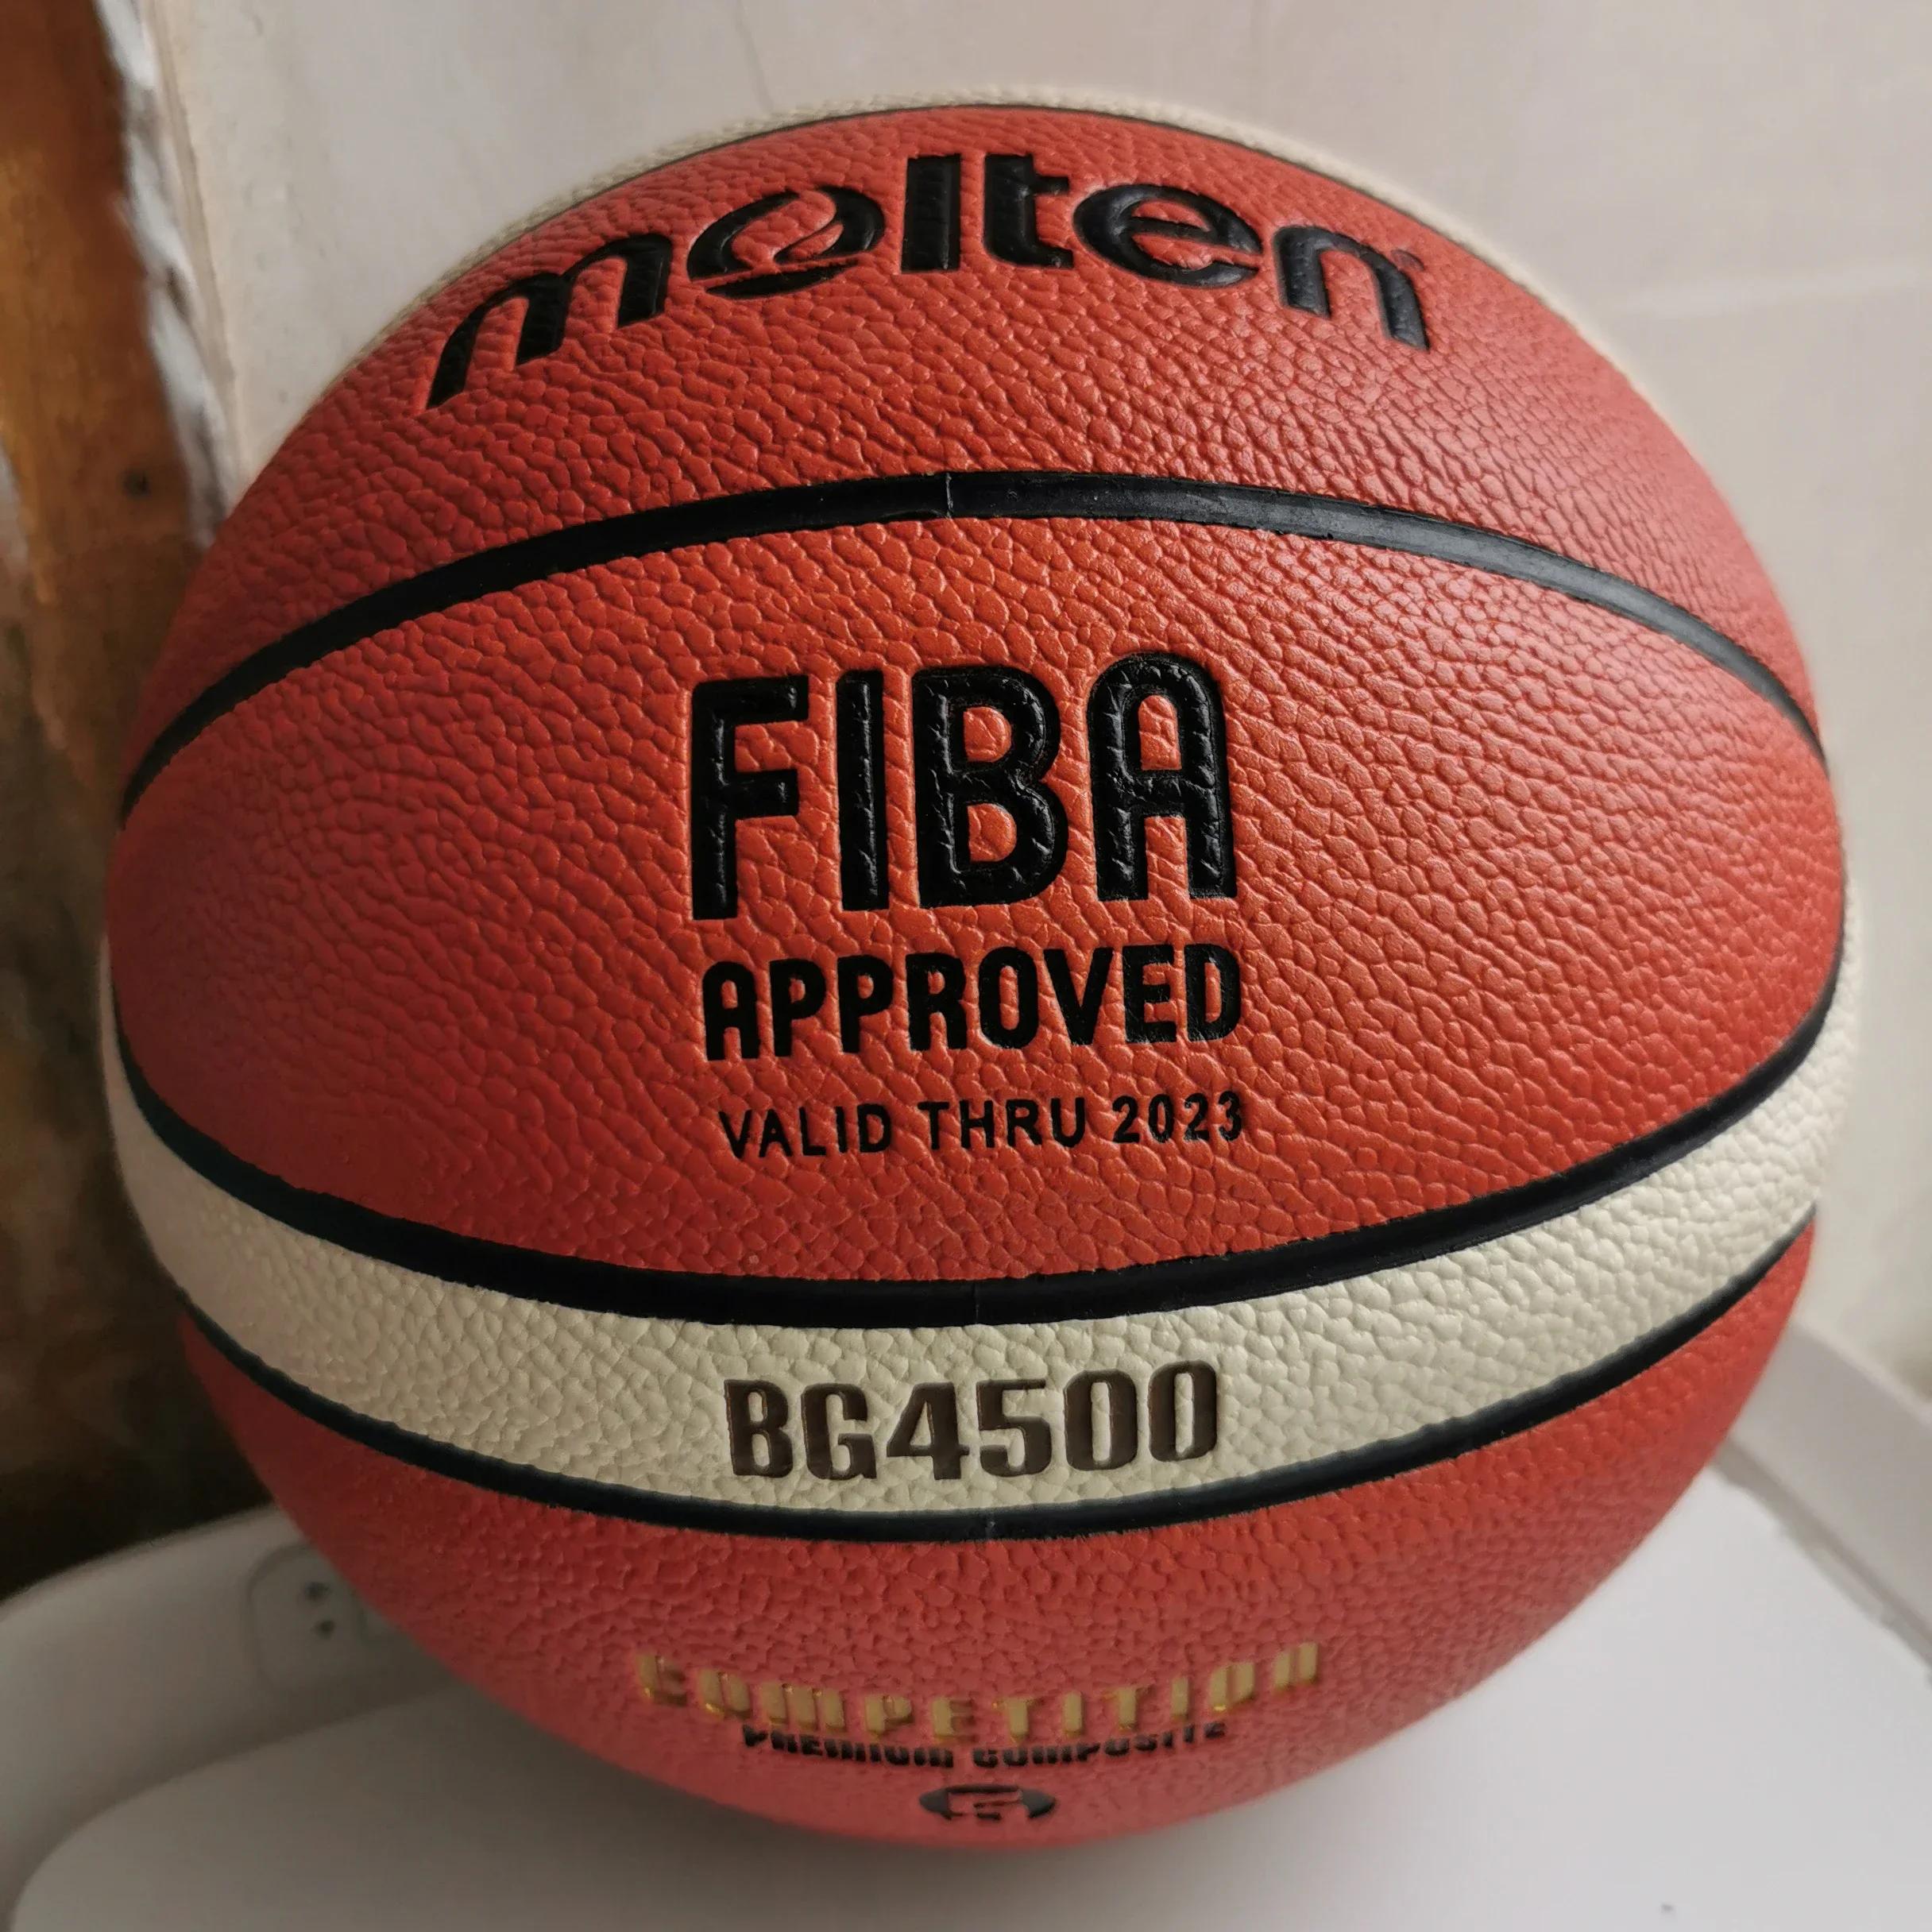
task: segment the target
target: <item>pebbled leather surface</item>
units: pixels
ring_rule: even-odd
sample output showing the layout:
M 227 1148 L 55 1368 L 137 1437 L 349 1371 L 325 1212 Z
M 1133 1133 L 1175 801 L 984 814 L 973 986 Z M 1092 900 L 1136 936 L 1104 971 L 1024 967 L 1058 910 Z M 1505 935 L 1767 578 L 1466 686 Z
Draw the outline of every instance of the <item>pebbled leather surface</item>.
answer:
M 1814 748 L 1761 693 L 1668 636 L 1550 590 L 1433 558 L 1250 531 L 1068 519 L 887 524 L 712 543 L 567 572 L 407 621 L 279 678 L 201 730 L 141 795 L 114 853 L 107 915 L 116 992 L 133 1055 L 165 1103 L 244 1162 L 365 1209 L 521 1247 L 698 1274 L 975 1280 L 1221 1254 L 1381 1223 L 1566 1172 L 1722 1095 L 1791 1037 L 1827 981 L 1843 908 L 1836 819 Z M 355 597 L 531 533 L 755 489 L 949 469 L 1107 470 L 1309 492 L 1459 520 L 1615 572 L 1722 631 L 1809 705 L 1796 649 L 1764 576 L 1706 478 L 1620 376 L 1524 291 L 1432 230 L 1336 183 L 1229 143 L 1107 116 L 1009 108 L 917 110 L 782 131 L 684 160 L 559 215 L 431 299 L 315 406 L 222 532 L 145 696 L 129 767 L 187 701 L 288 631 Z M 1224 1739 L 1034 1772 L 1060 1799 L 1034 1842 L 1156 1822 L 1250 1795 L 1372 1740 L 1474 1681 L 1557 1617 L 1633 1544 L 1710 1452 L 1759 1369 L 1802 1273 L 1807 1240 L 1734 1308 L 1657 1366 L 1556 1420 L 1402 1477 L 1189 1527 L 1026 1542 L 900 1546 L 673 1532 L 511 1499 L 407 1466 L 310 1422 L 191 1343 L 236 1432 L 284 1502 L 384 1610 L 520 1708 L 617 1760 L 782 1817 L 913 1838 L 957 1833 L 914 1802 L 927 1773 L 749 1751 L 726 1726 L 638 1697 L 636 1652 L 874 1693 L 1059 1698 L 1319 1644 L 1320 1680 L 1233 1714 Z M 1803 1211 L 1829 1115 L 1825 1046 L 1757 1116 L 1647 1184 L 1402 1281 L 1370 1281 L 1215 1341 L 1252 1410 L 1227 1453 L 1280 1461 L 1534 1385 L 1707 1295 L 1776 1209 Z M 128 1127 L 124 1144 L 145 1219 L 184 1288 L 286 1366 L 369 1410 L 637 1484 L 717 1461 L 716 1436 L 678 1437 L 674 1405 L 739 1343 L 702 1323 L 619 1339 L 632 1377 L 542 1302 L 396 1280 L 220 1213 Z M 1243 1021 L 1222 1041 L 1130 1044 L 1112 1002 L 1094 1043 L 911 1050 L 890 1031 L 848 1056 L 820 1028 L 788 1060 L 708 1061 L 696 1034 L 697 982 L 721 958 L 1223 944 L 1246 976 Z M 1029 670 L 1059 704 L 1068 857 L 1053 885 L 1015 906 L 920 910 L 910 887 L 909 674 L 972 662 Z M 1030 152 L 1072 191 L 1040 205 L 1050 243 L 1088 190 L 1138 180 L 1219 197 L 1257 227 L 1329 226 L 1412 264 L 1432 346 L 1389 341 L 1358 265 L 1334 264 L 1331 317 L 1285 307 L 1269 268 L 1235 288 L 1173 288 L 1077 250 L 1065 270 L 991 261 L 980 241 L 980 158 Z M 887 211 L 879 249 L 810 291 L 734 301 L 674 275 L 663 315 L 616 329 L 616 275 L 588 275 L 568 341 L 513 369 L 514 313 L 485 326 L 466 392 L 422 408 L 448 331 L 502 281 L 651 228 L 686 247 L 721 212 L 780 186 L 863 188 Z M 1177 826 L 1152 826 L 1145 899 L 1099 898 L 1086 785 L 1084 694 L 1104 667 L 1133 651 L 1180 653 L 1211 668 L 1226 706 L 1238 895 L 1190 898 Z M 690 690 L 698 679 L 802 670 L 815 680 L 808 718 L 744 734 L 742 763 L 800 771 L 799 816 L 746 824 L 738 915 L 693 919 L 685 814 Z M 931 1152 L 914 1135 L 880 1161 L 731 1157 L 720 1111 L 1080 1093 L 1103 1125 L 1077 1147 Z M 893 909 L 844 910 L 830 806 L 832 678 L 883 668 Z M 908 156 L 965 156 L 961 267 L 901 272 L 897 209 Z M 994 1374 L 1037 1342 L 966 1327 L 813 1338 L 860 1378 L 937 1362 Z M 1111 1142 L 1110 1095 L 1241 1092 L 1239 1139 Z M 1194 1311 L 1110 1344 L 1152 1348 Z
M 188 1347 L 226 1418 L 283 1504 L 373 1601 L 458 1671 L 541 1723 L 605 1756 L 721 1801 L 802 1824 L 875 1837 L 949 1843 L 968 1830 L 922 1810 L 918 1796 L 945 1782 L 995 1779 L 1043 1790 L 1057 1803 L 1043 1818 L 972 1830 L 974 1845 L 1045 1845 L 1163 1824 L 1256 1795 L 1361 1748 L 1466 1689 L 1549 1627 L 1630 1551 L 1717 1447 L 1782 1326 L 1810 1252 L 1808 1235 L 1748 1299 L 1665 1362 L 1591 1404 L 1486 1449 L 1390 1480 L 1254 1513 L 1165 1529 L 1040 1543 L 876 1547 L 666 1531 L 496 1496 L 396 1463 L 292 1413 L 191 1335 Z M 1231 1712 L 1226 1738 L 1188 1751 L 1148 1752 L 1079 1765 L 949 1770 L 816 1761 L 744 1746 L 740 1732 L 687 1706 L 651 1708 L 634 1687 L 639 1651 L 744 1676 L 839 1689 L 847 1697 L 848 1733 L 864 1736 L 860 1694 L 900 1694 L 972 1696 L 980 1732 L 1003 1742 L 999 1697 L 1032 1696 L 1045 1735 L 1065 1690 L 1085 1692 L 1089 1738 L 1113 1736 L 1101 1693 L 1189 1675 L 1200 1702 L 1215 1667 L 1308 1640 L 1320 1645 L 1317 1681 Z M 895 1736 L 929 1738 L 928 1721 Z
M 569 577 L 390 633 L 285 678 L 207 729 L 144 795 L 118 845 L 110 918 L 122 1013 L 140 1065 L 168 1103 L 222 1144 L 298 1184 L 512 1245 L 705 1271 L 890 1277 L 1026 1274 L 1263 1246 L 1413 1213 L 1555 1173 L 1671 1120 L 1729 1086 L 1774 1050 L 1818 997 L 1840 922 L 1836 825 L 1825 772 L 1784 717 L 1718 668 L 1652 632 L 1546 591 L 1439 562 L 1247 532 L 1060 524 L 857 531 L 709 547 Z M 1221 1042 L 1130 1046 L 1115 999 L 1092 1049 L 1047 1025 L 1030 1048 L 905 1050 L 903 1026 L 845 1055 L 831 1026 L 804 1029 L 790 1061 L 706 1062 L 696 1013 L 699 976 L 710 960 L 936 949 L 975 958 L 1003 944 L 1088 952 L 1147 941 L 1221 941 L 1241 956 L 1247 1019 Z M 1014 906 L 923 910 L 913 902 L 905 679 L 919 665 L 987 660 L 1030 669 L 1059 699 L 1064 742 L 1053 773 L 1071 821 L 1067 867 L 1045 893 Z M 1238 896 L 1190 900 L 1174 822 L 1150 828 L 1150 898 L 1107 904 L 1094 892 L 1081 707 L 1099 668 L 1135 649 L 1180 649 L 1216 667 L 1227 709 Z M 744 825 L 739 916 L 690 918 L 683 735 L 696 679 L 802 667 L 818 681 L 810 718 L 747 733 L 740 757 L 800 767 L 801 816 Z M 887 913 L 840 910 L 829 710 L 836 672 L 885 664 L 896 905 Z M 916 1103 L 952 1095 L 1088 1095 L 1099 1128 L 1080 1149 L 929 1150 Z M 889 1160 L 734 1158 L 718 1114 L 826 1107 L 829 1105 L 887 1104 L 902 1125 Z M 1241 1092 L 1247 1130 L 1235 1143 L 1111 1144 L 1112 1095 Z
M 1382 1445 L 1530 1395 L 1643 1340 L 1746 1275 L 1810 1214 L 1848 1087 L 1855 1004 L 1851 976 L 1806 1063 L 1751 1115 L 1679 1161 L 1585 1206 L 1450 1254 L 1287 1293 L 1113 1319 L 866 1329 L 641 1319 L 567 1308 L 439 1280 L 293 1230 L 214 1186 L 170 1153 L 134 1109 L 118 1063 L 109 1066 L 110 1106 L 127 1184 L 155 1250 L 199 1312 L 242 1348 L 310 1391 L 361 1415 L 517 1467 L 650 1493 L 772 1509 L 850 1512 L 984 1510 L 1178 1493 Z M 1004 1378 L 1043 1384 L 1026 1408 L 1055 1417 L 1074 1376 L 1177 1360 L 1208 1362 L 1219 1378 L 1219 1439 L 1206 1456 L 1164 1463 L 1142 1441 L 1122 1467 L 1081 1473 L 1057 1457 L 1031 1477 L 996 1476 L 977 1454 L 949 1481 L 920 1459 L 886 1459 L 864 1482 L 820 1478 L 801 1460 L 782 1478 L 733 1474 L 719 1389 L 727 1378 L 767 1379 L 787 1393 L 794 1416 L 807 1385 L 833 1381 L 863 1389 L 872 1418 L 898 1416 L 915 1384 Z
M 1541 543 L 1649 585 L 1745 644 L 1803 695 L 1805 673 L 1774 593 L 1709 480 L 1621 376 L 1532 296 L 1419 222 L 1342 184 L 1235 144 L 1112 115 L 1006 106 L 860 116 L 775 132 L 686 159 L 579 204 L 514 242 L 405 319 L 307 415 L 234 515 L 199 578 L 141 711 L 129 756 L 218 671 L 306 618 L 430 564 L 568 520 L 767 485 L 956 467 L 1140 471 L 1273 485 L 1393 504 L 1483 525 Z M 598 330 L 426 416 L 417 412 L 447 330 L 493 288 L 533 267 L 561 269 L 617 234 L 661 230 L 682 249 L 720 213 L 776 188 L 823 181 L 864 187 L 885 207 L 888 230 L 876 251 L 840 280 L 762 303 L 717 300 L 677 281 L 663 315 L 615 338 Z M 1325 226 L 1417 257 L 1430 352 L 1391 352 L 1373 321 L 1348 329 L 1281 309 L 1267 272 L 1227 289 L 1167 288 L 1122 273 L 1081 249 L 1065 271 L 992 264 L 979 245 L 978 156 L 1030 152 L 1072 187 L 1040 205 L 1042 235 L 1061 243 L 1079 196 L 1112 182 L 1171 183 L 1223 199 L 1266 237 L 1284 222 Z M 901 274 L 897 206 L 909 154 L 964 154 L 964 267 L 952 274 Z M 1335 302 L 1370 314 L 1366 288 L 1338 273 Z

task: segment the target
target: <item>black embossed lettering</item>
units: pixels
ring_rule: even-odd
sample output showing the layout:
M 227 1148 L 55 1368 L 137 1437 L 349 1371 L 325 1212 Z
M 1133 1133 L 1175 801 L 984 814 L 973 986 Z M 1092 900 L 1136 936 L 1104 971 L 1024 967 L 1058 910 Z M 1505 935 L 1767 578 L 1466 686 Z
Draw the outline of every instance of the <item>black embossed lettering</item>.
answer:
M 1170 654 L 1140 653 L 1119 660 L 1096 679 L 1087 705 L 1098 885 L 1103 900 L 1137 900 L 1148 894 L 1146 824 L 1151 817 L 1178 817 L 1185 823 L 1188 894 L 1196 898 L 1228 898 L 1235 894 L 1235 870 L 1224 720 L 1219 688 L 1208 670 L 1191 660 Z M 1141 762 L 1140 707 L 1157 696 L 1173 705 L 1178 728 L 1179 762 L 1173 768 L 1148 767 Z
M 1059 749 L 1059 713 L 1044 685 L 1028 673 L 1000 666 L 921 670 L 911 680 L 916 846 L 920 902 L 927 906 L 1009 903 L 1037 894 L 1058 874 L 1065 856 L 1068 821 L 1061 801 L 1041 780 Z M 990 806 L 1007 817 L 1014 832 L 1011 848 L 1000 858 L 976 859 L 972 855 L 970 807 Z M 980 761 L 968 758 L 965 741 L 966 715 L 976 708 L 993 711 L 1006 721 L 1010 740 L 1000 757 Z
M 495 290 L 464 317 L 446 339 L 433 373 L 424 407 L 435 408 L 466 388 L 478 334 L 489 315 L 509 303 L 522 302 L 524 310 L 513 354 L 517 365 L 551 354 L 562 345 L 581 277 L 601 264 L 621 261 L 624 269 L 617 291 L 613 324 L 620 329 L 659 315 L 663 308 L 670 261 L 670 242 L 661 234 L 620 236 L 591 251 L 562 272 L 532 272 Z
M 857 670 L 840 675 L 835 688 L 835 726 L 841 898 L 848 910 L 879 910 L 889 904 L 888 844 L 885 801 L 883 674 L 877 670 Z
M 1229 258 L 1231 254 L 1258 255 L 1262 245 L 1258 235 L 1238 214 L 1217 200 L 1186 190 L 1148 184 L 1129 184 L 1106 187 L 1085 197 L 1075 211 L 1075 230 L 1090 249 L 1113 265 L 1143 278 L 1193 288 L 1222 288 L 1246 281 L 1257 272 L 1255 263 Z M 1193 245 L 1158 255 L 1143 245 L 1143 238 L 1156 237 Z M 1150 206 L 1184 208 L 1196 218 L 1191 222 L 1142 211 Z M 1223 251 L 1200 255 L 1201 249 Z
M 1350 236 L 1319 226 L 1285 226 L 1276 234 L 1273 244 L 1281 295 L 1287 306 L 1325 318 L 1331 314 L 1327 267 L 1327 257 L 1338 253 L 1362 264 L 1374 280 L 1384 331 L 1391 338 L 1422 350 L 1429 348 L 1429 340 L 1415 284 L 1408 274 L 1387 256 Z
M 913 156 L 906 161 L 901 267 L 911 272 L 951 271 L 960 266 L 961 156 L 956 154 Z
M 736 762 L 736 736 L 740 727 L 802 720 L 807 715 L 808 686 L 804 675 L 708 681 L 694 688 L 691 701 L 689 832 L 693 914 L 698 919 L 728 918 L 737 912 L 736 827 L 744 819 L 795 815 L 798 808 L 799 781 L 795 767 L 745 771 Z
M 987 251 L 997 259 L 1014 265 L 1062 269 L 1072 265 L 1073 254 L 1066 247 L 1042 242 L 1038 234 L 1038 203 L 1041 198 L 1065 194 L 1070 185 L 1068 177 L 1037 172 L 1031 155 L 995 154 L 985 157 L 983 232 Z

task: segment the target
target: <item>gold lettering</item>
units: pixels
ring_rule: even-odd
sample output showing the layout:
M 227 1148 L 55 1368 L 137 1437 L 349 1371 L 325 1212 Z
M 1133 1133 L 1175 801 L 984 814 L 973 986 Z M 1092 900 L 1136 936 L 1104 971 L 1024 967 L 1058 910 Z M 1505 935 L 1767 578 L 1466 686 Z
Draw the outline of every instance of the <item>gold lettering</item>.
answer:
M 843 1698 L 839 1692 L 786 1683 L 783 1687 L 787 1713 L 793 1729 L 805 1731 L 843 1731 L 846 1726 Z
M 980 1694 L 855 1693 L 856 1712 L 838 1690 L 773 1678 L 752 1683 L 736 1672 L 709 1667 L 686 1667 L 659 1652 L 633 1652 L 631 1667 L 637 1695 L 652 1706 L 697 1706 L 706 1715 L 725 1721 L 750 1720 L 755 1707 L 762 1722 L 802 1733 L 844 1733 L 853 1715 L 865 1734 L 875 1741 L 917 1725 L 923 1711 L 934 1740 L 949 1743 L 981 1737 L 980 1705 L 995 1706 L 1004 1734 L 1015 1743 L 1053 1735 L 1053 1713 L 1062 1738 L 1079 1739 L 1089 1734 L 1090 1699 L 1097 1699 L 1110 1715 L 1102 1721 L 1122 1734 L 1198 1718 L 1211 1710 L 1218 1717 L 1255 1701 L 1258 1694 L 1281 1695 L 1314 1683 L 1320 1675 L 1320 1646 L 1311 1640 L 1284 1647 L 1259 1660 L 1232 1660 L 1217 1664 L 1204 1676 L 1175 1675 L 1160 1682 L 1122 1683 L 1099 1692 L 990 1695 Z
M 904 1727 L 911 1722 L 914 1710 L 910 1698 L 899 1694 L 867 1694 L 864 1699 L 862 1706 L 865 1730 L 875 1739 L 883 1738 L 891 1731 Z
M 938 1696 L 931 1701 L 931 1725 L 934 1737 L 942 1740 L 968 1739 L 976 1735 L 976 1715 L 972 1696 L 954 1694 Z
M 724 1721 L 750 1717 L 752 1709 L 751 1691 L 744 1679 L 733 1673 L 705 1667 L 697 1674 L 701 1706 L 707 1714 Z
M 669 1660 L 652 1653 L 639 1652 L 635 1659 L 636 1679 L 640 1692 L 647 1703 L 680 1706 L 688 1702 L 688 1692 L 682 1671 Z
M 1276 1695 L 1315 1681 L 1318 1672 L 1319 1645 L 1310 1641 L 1280 1651 L 1273 1660 L 1270 1673 L 1270 1690 Z
M 1244 1660 L 1218 1666 L 1210 1674 L 1207 1690 L 1211 1706 L 1219 1714 L 1238 1705 L 1253 1701 L 1255 1694 L 1256 1671 L 1254 1662 Z
M 1001 1698 L 999 1701 L 1006 1721 L 1008 1734 L 1014 1741 L 1024 1741 L 1030 1734 L 1032 1706 L 1038 1700 L 1035 1697 L 1013 1695 Z

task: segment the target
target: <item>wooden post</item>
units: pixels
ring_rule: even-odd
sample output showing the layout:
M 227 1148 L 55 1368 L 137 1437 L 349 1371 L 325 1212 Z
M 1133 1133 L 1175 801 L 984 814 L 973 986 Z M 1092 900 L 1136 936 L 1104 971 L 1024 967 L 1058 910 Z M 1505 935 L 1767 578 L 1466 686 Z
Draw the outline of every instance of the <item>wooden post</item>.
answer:
M 112 1170 L 95 1060 L 93 984 L 101 877 L 113 822 L 116 759 L 138 682 L 157 647 L 192 561 L 186 484 L 147 339 L 142 271 L 123 218 L 119 93 L 91 0 L 0 0 L 0 1591 L 131 1537 L 173 1526 L 249 1493 L 176 1357 L 169 1293 L 135 1235 Z

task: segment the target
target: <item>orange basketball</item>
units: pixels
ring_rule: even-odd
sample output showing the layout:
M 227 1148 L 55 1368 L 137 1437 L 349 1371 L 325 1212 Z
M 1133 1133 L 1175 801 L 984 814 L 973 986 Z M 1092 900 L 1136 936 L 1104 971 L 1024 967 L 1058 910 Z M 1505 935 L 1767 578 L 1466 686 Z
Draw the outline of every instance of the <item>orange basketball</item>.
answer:
M 663 165 L 546 220 L 425 300 L 315 405 L 221 532 L 145 695 L 110 891 L 110 1086 L 126 1178 L 219 1407 L 277 1497 L 374 1603 L 474 1683 L 619 1764 L 782 1819 L 906 1840 L 1041 1844 L 1161 1823 L 1252 1796 L 1373 1741 L 1476 1682 L 1570 1609 L 1652 1527 L 1725 1433 L 1796 1293 L 1849 1049 L 1839 839 L 1803 667 L 1772 589 L 1710 482 L 1637 394 L 1566 322 L 1466 246 L 1344 183 L 1234 141 L 1115 115 L 1007 106 L 879 111 L 760 133 Z

